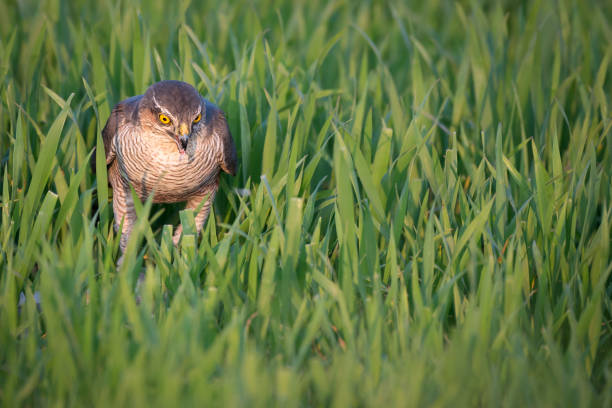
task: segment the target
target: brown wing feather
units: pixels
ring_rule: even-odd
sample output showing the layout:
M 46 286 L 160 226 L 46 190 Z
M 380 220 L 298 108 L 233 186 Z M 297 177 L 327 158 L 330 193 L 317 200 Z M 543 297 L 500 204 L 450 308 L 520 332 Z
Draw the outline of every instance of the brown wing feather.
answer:
M 102 136 L 104 144 L 107 166 L 111 164 L 115 157 L 114 139 L 120 127 L 124 125 L 127 122 L 137 120 L 136 116 L 138 104 L 143 95 L 137 95 L 139 96 L 132 97 L 120 102 L 113 108 L 111 113 L 102 132 Z
M 224 112 L 218 108 L 207 104 L 207 109 L 212 109 L 212 124 L 213 130 L 220 138 L 222 142 L 222 150 L 219 164 L 222 170 L 231 175 L 235 175 L 237 166 L 237 155 L 235 146 Z

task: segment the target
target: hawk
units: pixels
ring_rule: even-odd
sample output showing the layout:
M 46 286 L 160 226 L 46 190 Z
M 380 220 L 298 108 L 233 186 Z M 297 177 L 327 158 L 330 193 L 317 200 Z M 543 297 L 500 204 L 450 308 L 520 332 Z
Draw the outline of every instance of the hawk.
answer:
M 186 202 L 186 209 L 200 209 L 195 216 L 197 231 L 201 230 L 207 218 L 218 187 L 220 170 L 235 176 L 237 160 L 236 149 L 223 111 L 202 97 L 192 85 L 180 81 L 166 80 L 151 85 L 144 94 L 125 99 L 114 107 L 102 132 L 109 180 L 113 191 L 114 226 L 117 232 L 122 224 L 120 250 L 124 252 L 136 218 L 130 185 L 142 201 L 153 194 L 153 202 L 160 203 Z M 182 228 L 179 224 L 173 238 L 175 245 L 180 240 Z

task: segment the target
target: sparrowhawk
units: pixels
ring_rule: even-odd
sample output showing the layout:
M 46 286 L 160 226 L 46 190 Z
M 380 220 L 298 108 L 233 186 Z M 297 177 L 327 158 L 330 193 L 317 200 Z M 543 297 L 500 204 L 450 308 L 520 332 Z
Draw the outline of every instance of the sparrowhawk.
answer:
M 216 106 L 202 97 L 193 86 L 181 81 L 168 80 L 156 83 L 149 87 L 144 94 L 125 99 L 115 106 L 102 132 L 108 171 L 108 178 L 113 190 L 113 207 L 116 231 L 122 225 L 120 248 L 124 252 L 132 229 L 136 220 L 136 215 L 130 185 L 142 200 L 153 194 L 153 202 L 163 203 L 186 202 L 186 208 L 194 209 L 201 208 L 195 217 L 197 231 L 200 231 L 208 215 L 218 187 L 220 170 L 235 176 L 237 160 L 235 146 L 224 113 Z M 182 228 L 179 224 L 173 238 L 175 245 L 180 240 Z

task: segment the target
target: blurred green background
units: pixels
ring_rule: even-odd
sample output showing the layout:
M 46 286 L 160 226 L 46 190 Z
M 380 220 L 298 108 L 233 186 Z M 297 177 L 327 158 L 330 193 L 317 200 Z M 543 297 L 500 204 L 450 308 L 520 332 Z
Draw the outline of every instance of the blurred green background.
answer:
M 0 16 L 0 140 L 2 212 L 0 226 L 0 402 L 5 406 L 419 406 L 612 406 L 612 209 L 612 118 L 609 107 L 612 91 L 612 2 L 553 0 L 483 2 L 321 1 L 3 1 Z M 226 112 L 240 157 L 237 177 L 225 176 L 203 235 L 193 236 L 193 214 L 177 206 L 141 204 L 139 222 L 120 271 L 116 269 L 118 238 L 112 229 L 111 195 L 102 164 L 95 173 L 88 164 L 112 105 L 162 79 L 186 80 Z M 178 249 L 172 245 L 170 225 L 182 222 L 187 233 Z

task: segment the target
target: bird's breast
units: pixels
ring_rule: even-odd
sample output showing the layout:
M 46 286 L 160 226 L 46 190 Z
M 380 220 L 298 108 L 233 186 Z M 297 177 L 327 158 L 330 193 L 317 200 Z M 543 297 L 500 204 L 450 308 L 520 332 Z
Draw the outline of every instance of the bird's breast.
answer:
M 142 198 L 154 194 L 154 202 L 172 202 L 183 201 L 190 195 L 208 185 L 217 181 L 219 170 L 217 155 L 219 147 L 214 137 L 195 136 L 190 140 L 184 153 L 180 153 L 176 144 L 170 137 L 163 138 L 140 134 L 124 138 L 118 138 L 117 154 L 119 161 L 119 169 L 123 178 L 130 182 Z

